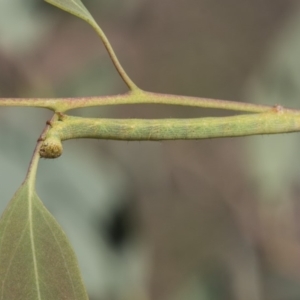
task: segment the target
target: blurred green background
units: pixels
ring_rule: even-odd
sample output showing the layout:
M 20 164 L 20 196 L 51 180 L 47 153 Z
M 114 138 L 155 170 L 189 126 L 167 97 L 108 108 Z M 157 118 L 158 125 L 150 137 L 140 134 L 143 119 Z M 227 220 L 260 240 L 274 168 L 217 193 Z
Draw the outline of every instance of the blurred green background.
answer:
M 300 300 L 299 179 L 300 165 L 298 158 L 299 135 L 286 135 L 198 141 L 128 142 L 81 140 L 65 142 L 63 156 L 56 160 L 41 160 L 37 184 L 38 194 L 67 233 L 75 249 L 91 300 Z M 137 85 L 146 90 L 159 92 L 299 107 L 300 85 L 300 7 L 295 0 L 110 0 L 86 1 L 84 3 L 106 33 L 125 69 Z M 104 95 L 126 92 L 126 88 L 111 64 L 100 40 L 90 27 L 82 21 L 39 0 L 0 0 L 0 97 L 62 97 Z M 43 110 L 26 108 L 0 108 L 0 211 L 2 212 L 25 176 L 27 167 L 37 139 L 51 113 Z M 142 117 L 147 118 L 188 117 L 226 114 L 205 109 L 147 105 L 143 106 L 133 105 L 82 109 L 71 112 L 81 116 L 128 118 Z

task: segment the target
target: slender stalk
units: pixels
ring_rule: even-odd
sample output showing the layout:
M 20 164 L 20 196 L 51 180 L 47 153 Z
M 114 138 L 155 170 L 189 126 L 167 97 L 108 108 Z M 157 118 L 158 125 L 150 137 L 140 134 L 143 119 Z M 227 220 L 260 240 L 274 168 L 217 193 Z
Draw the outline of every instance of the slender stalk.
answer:
M 110 43 L 105 34 L 102 30 L 89 12 L 85 7 L 81 1 L 72 1 L 50 0 L 44 0 L 47 2 L 78 17 L 82 19 L 92 26 L 97 33 L 101 39 L 109 55 L 111 60 L 120 76 L 131 91 L 137 90 L 139 89 L 133 81 L 129 77 L 121 65 Z
M 195 97 L 177 95 L 154 93 L 140 90 L 138 91 L 121 95 L 101 97 L 95 97 L 80 99 L 70 105 L 74 108 L 88 107 L 93 106 L 111 105 L 130 104 L 157 104 L 172 105 L 187 106 L 207 108 L 228 110 L 237 111 L 257 113 L 263 112 L 267 112 L 273 109 L 271 106 L 246 103 L 214 99 Z
M 28 181 L 31 187 L 33 188 L 35 184 L 36 175 L 37 171 L 38 164 L 40 156 L 39 151 L 42 144 L 41 140 L 40 142 L 38 142 L 34 150 L 29 166 L 26 177 L 25 181 Z
M 132 81 L 123 68 L 118 59 L 110 43 L 102 29 L 101 29 L 97 23 L 92 20 L 88 19 L 87 21 L 95 30 L 101 39 L 109 55 L 111 60 L 120 76 L 131 91 L 139 90 L 139 89 L 136 84 Z
M 62 109 L 66 107 L 66 105 L 70 103 L 70 98 L 0 98 L 0 106 L 7 107 L 26 107 L 45 108 L 54 111 L 58 111 L 61 107 Z
M 271 112 L 224 117 L 215 117 L 188 119 L 154 119 L 150 120 L 138 119 L 106 119 L 84 118 L 63 115 L 61 121 L 54 122 L 52 127 L 48 132 L 43 146 L 49 144 L 54 145 L 62 140 L 85 138 L 123 140 L 134 140 L 138 141 L 147 140 L 151 141 L 160 140 L 179 140 L 198 139 L 245 136 L 263 134 L 267 134 L 284 133 L 300 131 L 300 114 L 287 111 L 274 111 Z
M 50 125 L 47 125 L 42 132 L 34 150 L 28 169 L 26 177 L 25 181 L 26 180 L 28 180 L 31 186 L 34 187 L 35 183 L 36 176 L 38 164 L 40 156 L 40 149 L 44 142 L 43 141 L 47 133 L 50 128 Z M 51 119 L 50 123 L 53 122 L 58 119 L 58 115 L 54 114 Z
M 152 93 L 139 90 L 137 91 L 126 93 L 126 94 L 107 96 L 72 98 L 0 98 L 0 106 L 20 106 L 46 108 L 58 112 L 65 112 L 72 109 L 97 106 L 128 104 L 155 104 L 172 105 L 187 106 L 207 108 L 228 110 L 257 113 L 268 112 L 274 108 L 270 106 L 222 100 L 194 97 L 175 95 Z

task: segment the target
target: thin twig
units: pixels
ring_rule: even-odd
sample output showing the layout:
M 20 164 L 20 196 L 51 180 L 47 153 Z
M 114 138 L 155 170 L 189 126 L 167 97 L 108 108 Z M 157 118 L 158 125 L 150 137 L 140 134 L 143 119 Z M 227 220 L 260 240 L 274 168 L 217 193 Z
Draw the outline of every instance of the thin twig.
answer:
M 131 92 L 124 94 L 107 96 L 72 98 L 0 98 L 0 106 L 16 106 L 33 107 L 46 108 L 58 112 L 65 112 L 72 109 L 97 106 L 138 104 L 152 104 L 173 105 L 197 107 L 217 109 L 246 112 L 259 113 L 270 111 L 275 108 L 271 106 L 255 104 L 239 102 L 222 100 L 194 97 L 175 95 L 152 93 L 139 90 L 137 91 Z M 298 110 L 290 110 L 295 112 Z

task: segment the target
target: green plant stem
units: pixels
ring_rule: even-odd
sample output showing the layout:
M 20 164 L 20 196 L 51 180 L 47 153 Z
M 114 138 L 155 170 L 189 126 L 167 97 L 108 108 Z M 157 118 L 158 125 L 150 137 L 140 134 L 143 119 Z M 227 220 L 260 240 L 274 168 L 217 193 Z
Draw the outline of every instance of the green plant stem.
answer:
M 257 113 L 258 112 L 266 112 L 271 110 L 273 108 L 270 106 L 245 103 L 232 101 L 195 97 L 177 95 L 163 94 L 143 91 L 141 90 L 133 93 L 129 93 L 122 95 L 110 96 L 99 98 L 93 98 L 86 99 L 85 103 L 74 103 L 74 105 L 79 105 L 75 108 L 93 106 L 109 105 L 132 104 L 159 104 L 172 105 L 187 106 L 207 108 L 249 112 Z
M 125 140 L 134 140 L 138 141 L 147 140 L 178 140 L 197 139 L 244 136 L 264 134 L 286 133 L 300 131 L 300 114 L 282 110 L 278 111 L 274 111 L 266 113 L 243 115 L 224 117 L 215 117 L 188 119 L 154 119 L 150 120 L 138 119 L 105 119 L 83 118 L 64 115 L 61 121 L 54 122 L 51 129 L 47 133 L 45 141 L 48 139 L 55 140 L 63 140 L 83 138 Z
M 89 12 L 81 2 L 71 1 L 67 3 L 63 1 L 55 0 L 44 0 L 47 2 L 78 17 L 82 19 L 92 26 L 101 39 L 108 53 L 111 60 L 117 71 L 125 83 L 131 91 L 139 90 L 136 84 L 132 81 L 123 68 L 118 59 L 110 43 L 105 34 L 102 30 Z
M 101 39 L 107 51 L 112 62 L 120 76 L 131 91 L 139 90 L 139 89 L 135 83 L 129 77 L 120 63 L 110 43 L 105 34 L 102 30 L 97 23 L 90 20 L 86 20 L 95 30 Z
M 35 148 L 30 162 L 25 180 L 26 181 L 28 181 L 34 191 L 34 188 L 35 182 L 38 165 L 40 157 L 39 151 L 43 143 L 44 137 L 47 133 L 51 126 L 47 125 L 41 134 L 40 138 L 37 143 Z M 50 122 L 55 122 L 58 118 L 58 117 L 55 113 L 52 117 Z
M 43 142 L 38 142 L 33 153 L 30 163 L 25 180 L 26 182 L 27 180 L 31 187 L 34 187 L 35 185 L 35 181 L 37 170 L 39 159 L 40 157 L 39 150 L 42 143 Z
M 153 93 L 140 90 L 118 95 L 93 97 L 71 98 L 0 98 L 0 106 L 20 106 L 46 108 L 58 112 L 65 112 L 72 109 L 96 106 L 128 104 L 154 104 L 175 105 L 208 108 L 247 112 L 257 113 L 268 112 L 274 108 L 270 106 L 262 105 L 238 102 L 205 98 L 184 96 L 176 95 Z

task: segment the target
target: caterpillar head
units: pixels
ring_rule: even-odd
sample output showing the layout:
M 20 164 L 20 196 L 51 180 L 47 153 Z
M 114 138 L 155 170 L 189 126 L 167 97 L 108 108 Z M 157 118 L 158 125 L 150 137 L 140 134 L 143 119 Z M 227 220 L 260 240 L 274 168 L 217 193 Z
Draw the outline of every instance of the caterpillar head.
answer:
M 43 142 L 40 148 L 39 153 L 42 158 L 57 158 L 62 154 L 63 150 L 62 144 L 60 140 L 57 138 L 49 137 L 51 138 L 46 138 Z

